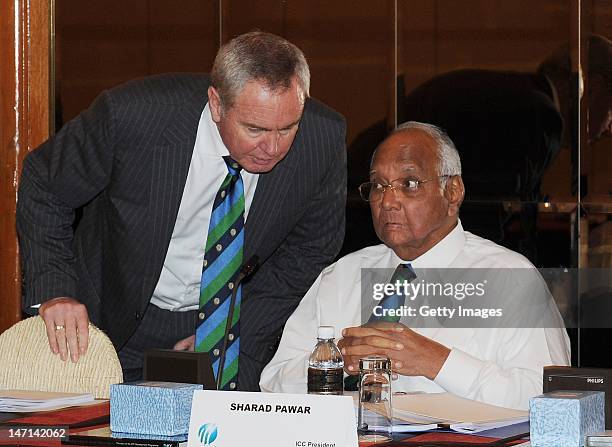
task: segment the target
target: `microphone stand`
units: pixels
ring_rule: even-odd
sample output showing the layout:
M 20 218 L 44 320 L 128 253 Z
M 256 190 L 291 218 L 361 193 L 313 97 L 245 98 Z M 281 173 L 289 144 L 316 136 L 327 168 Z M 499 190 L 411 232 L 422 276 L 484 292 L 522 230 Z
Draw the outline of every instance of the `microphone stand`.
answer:
M 221 389 L 222 378 L 228 343 L 228 336 L 231 329 L 237 292 L 240 284 L 242 280 L 251 275 L 258 265 L 259 261 L 259 257 L 257 255 L 253 255 L 241 268 L 239 272 L 233 287 L 230 299 L 230 304 L 227 321 L 226 323 L 223 344 L 219 359 L 219 365 L 217 373 L 216 386 L 217 390 Z

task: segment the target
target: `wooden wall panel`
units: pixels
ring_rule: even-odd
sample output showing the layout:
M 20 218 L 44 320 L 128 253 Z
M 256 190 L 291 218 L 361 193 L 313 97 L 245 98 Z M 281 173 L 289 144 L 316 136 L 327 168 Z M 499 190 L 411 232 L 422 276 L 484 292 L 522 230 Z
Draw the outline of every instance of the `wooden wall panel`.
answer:
M 111 0 L 88 2 L 80 0 L 56 0 L 56 92 L 61 112 L 58 116 L 62 122 L 66 122 L 88 106 L 101 91 L 132 79 L 158 73 L 171 72 L 209 72 L 219 44 L 219 15 L 218 0 Z
M 542 60 L 561 44 L 567 42 L 569 17 L 568 0 L 540 0 L 536 2 L 528 0 L 463 0 L 459 2 L 452 0 L 418 0 L 398 2 L 398 68 L 400 73 L 404 74 L 408 91 L 436 74 L 460 68 L 478 68 L 496 70 L 508 70 L 527 71 L 535 69 Z
M 87 107 L 102 90 L 148 73 L 147 43 L 148 2 L 110 0 L 102 2 L 86 2 L 71 0 L 56 0 L 56 84 L 57 106 L 61 108 L 61 121 L 66 122 Z
M 49 4 L 47 0 L 9 0 L 0 2 L 0 52 L 2 59 L 0 66 L 0 309 L 0 333 L 20 319 L 21 313 L 20 277 L 15 224 L 16 193 L 23 157 L 32 149 L 42 142 L 49 134 Z

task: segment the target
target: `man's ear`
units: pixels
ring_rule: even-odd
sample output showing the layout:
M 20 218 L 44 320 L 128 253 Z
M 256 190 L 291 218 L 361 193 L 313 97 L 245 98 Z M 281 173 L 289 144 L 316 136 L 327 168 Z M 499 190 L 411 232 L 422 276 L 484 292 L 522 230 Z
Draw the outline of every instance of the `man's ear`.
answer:
M 448 212 L 449 216 L 453 216 L 458 215 L 460 207 L 463 201 L 465 193 L 465 190 L 461 175 L 456 175 L 450 177 L 447 181 L 445 189 L 445 196 L 449 203 Z
M 215 123 L 219 123 L 221 121 L 222 113 L 222 105 L 220 96 L 217 90 L 211 85 L 208 89 L 208 97 L 211 114 L 212 118 Z

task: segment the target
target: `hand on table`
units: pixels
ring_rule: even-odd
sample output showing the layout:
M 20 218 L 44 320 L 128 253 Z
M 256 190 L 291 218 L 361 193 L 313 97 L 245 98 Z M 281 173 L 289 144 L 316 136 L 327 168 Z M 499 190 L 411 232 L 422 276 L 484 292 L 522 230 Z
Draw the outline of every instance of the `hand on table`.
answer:
M 89 321 L 87 309 L 84 305 L 73 298 L 65 297 L 57 297 L 42 303 L 39 309 L 39 314 L 45 323 L 48 340 L 51 351 L 55 354 L 59 353 L 60 357 L 63 361 L 67 360 L 69 355 L 72 362 L 76 362 L 82 356 L 87 352 L 89 339 Z
M 379 323 L 374 325 L 346 328 L 342 331 L 343 338 L 337 343 L 344 357 L 345 371 L 349 374 L 357 374 L 359 370 L 359 358 L 370 355 L 382 355 L 391 358 L 393 373 L 411 376 L 424 376 L 432 380 L 436 377 L 450 353 L 448 348 L 430 339 L 419 334 L 400 323 Z

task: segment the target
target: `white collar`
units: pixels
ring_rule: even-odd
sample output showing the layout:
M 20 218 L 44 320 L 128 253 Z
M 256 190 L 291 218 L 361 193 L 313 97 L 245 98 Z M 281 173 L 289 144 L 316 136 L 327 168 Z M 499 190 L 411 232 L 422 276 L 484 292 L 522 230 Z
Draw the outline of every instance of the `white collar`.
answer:
M 212 144 L 206 144 L 201 147 L 201 153 L 208 157 L 222 157 L 230 154 L 222 140 L 216 123 L 213 121 L 209 103 L 207 103 L 202 113 L 200 121 L 200 125 L 210 137 L 209 139 Z

